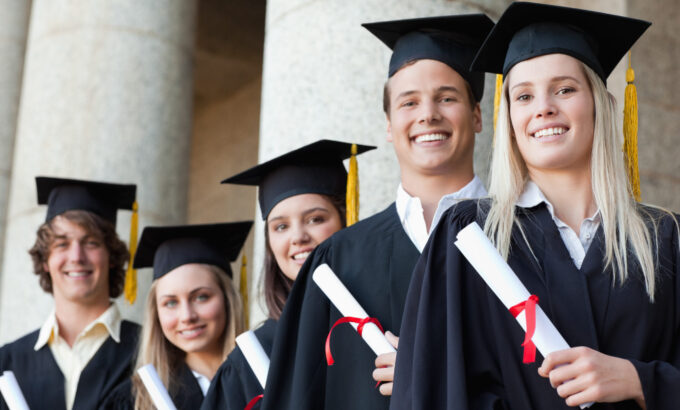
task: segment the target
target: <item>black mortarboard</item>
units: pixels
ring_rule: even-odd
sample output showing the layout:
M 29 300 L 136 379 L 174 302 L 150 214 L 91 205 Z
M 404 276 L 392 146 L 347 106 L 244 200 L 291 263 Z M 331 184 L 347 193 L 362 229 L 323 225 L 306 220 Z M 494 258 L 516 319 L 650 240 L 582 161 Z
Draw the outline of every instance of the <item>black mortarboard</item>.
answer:
M 135 201 L 136 185 L 130 184 L 117 184 L 61 178 L 43 177 L 36 177 L 38 204 L 48 206 L 46 220 L 49 221 L 56 216 L 70 210 L 83 210 L 91 212 L 115 224 L 118 209 L 132 209 Z
M 606 84 L 606 79 L 621 59 L 651 23 L 636 19 L 580 9 L 524 2 L 517 2 L 510 5 L 503 14 L 485 41 L 472 65 L 472 69 L 506 75 L 515 64 L 534 57 L 556 53 L 569 55 L 583 62 L 596 72 Z
M 347 182 L 347 173 L 343 165 L 343 160 L 350 157 L 352 144 L 343 142 L 328 140 L 320 140 L 258 165 L 222 181 L 224 183 L 260 186 L 258 198 L 263 219 L 266 219 L 270 211 L 278 202 L 291 196 L 308 193 L 313 193 L 344 197 L 346 192 Z M 356 145 L 358 154 L 377 148 L 369 145 Z
M 493 22 L 485 14 L 468 14 L 448 16 L 389 21 L 363 24 L 363 26 L 393 50 L 389 65 L 388 78 L 393 75 L 408 62 L 423 59 L 430 59 L 439 61 L 448 65 L 457 72 L 469 83 L 476 101 L 480 101 L 483 95 L 484 85 L 484 72 L 472 72 L 468 69 L 479 47 L 493 26 Z
M 153 267 L 153 279 L 157 279 L 176 268 L 189 263 L 197 263 L 214 265 L 220 267 L 232 278 L 232 272 L 229 264 L 236 259 L 242 248 L 252 225 L 252 221 L 245 222 L 157 227 L 146 227 L 143 231 L 134 261 L 134 268 Z

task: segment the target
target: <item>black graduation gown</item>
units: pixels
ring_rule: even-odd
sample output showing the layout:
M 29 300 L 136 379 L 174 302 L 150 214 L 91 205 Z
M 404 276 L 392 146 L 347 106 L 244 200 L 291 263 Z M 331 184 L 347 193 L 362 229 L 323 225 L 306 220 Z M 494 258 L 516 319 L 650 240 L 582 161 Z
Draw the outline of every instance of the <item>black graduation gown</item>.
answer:
M 263 393 L 263 389 L 238 346 L 229 354 L 227 359 L 220 367 L 214 377 L 201 408 L 205 410 L 217 409 L 238 410 L 243 410 L 253 398 Z M 259 328 L 254 331 L 265 352 L 270 355 L 277 325 L 277 321 L 273 319 L 268 319 Z
M 38 330 L 0 348 L 0 373 L 7 370 L 13 371 L 30 409 L 51 409 L 58 410 L 66 408 L 64 377 L 60 370 L 47 344 L 37 351 L 33 350 L 39 334 Z M 130 376 L 140 328 L 137 324 L 123 320 L 121 324 L 120 343 L 116 343 L 111 337 L 106 340 L 80 374 L 73 410 L 89 410 L 97 408 L 111 391 Z M 7 409 L 6 403 L 0 397 L 0 409 Z
M 201 406 L 203 399 L 203 394 L 196 378 L 188 366 L 183 361 L 175 373 L 176 381 L 175 388 L 170 391 L 170 396 L 174 404 L 178 410 L 193 410 L 197 409 Z M 106 399 L 100 410 L 134 410 L 134 397 L 132 393 L 132 383 L 129 377 L 125 382 L 119 385 Z
M 392 409 L 568 409 L 546 378 L 539 377 L 537 370 L 543 359 L 538 351 L 536 363 L 526 365 L 522 363 L 524 331 L 453 244 L 459 231 L 474 220 L 482 226 L 484 219 L 475 202 L 467 201 L 449 210 L 432 235 L 416 267 L 407 300 L 397 359 Z M 648 409 L 677 409 L 680 402 L 680 283 L 678 276 L 678 240 L 677 227 L 670 216 L 645 208 L 659 218 L 659 230 L 655 238 L 659 247 L 655 303 L 649 301 L 639 267 L 629 261 L 629 279 L 623 284 L 613 284 L 611 269 L 603 266 L 603 235 L 601 227 L 589 248 L 580 270 L 575 266 L 544 203 L 529 209 L 517 208 L 516 212 L 537 259 L 532 256 L 518 229 L 514 229 L 508 263 L 530 292 L 538 296 L 540 305 L 570 346 L 586 346 L 606 354 L 630 360 L 639 373 Z M 591 409 L 631 409 L 639 407 L 631 400 L 614 404 L 597 403 Z
M 316 248 L 301 268 L 278 324 L 262 408 L 279 410 L 330 409 L 388 409 L 390 399 L 381 395 L 372 376 L 376 356 L 350 324 L 337 326 L 332 334 L 331 347 L 335 362 L 334 366 L 327 366 L 324 351 L 325 340 L 330 328 L 341 316 L 313 281 L 311 276 L 315 268 L 323 263 L 327 263 L 370 316 L 377 318 L 385 329 L 396 333 L 400 327 L 405 299 L 413 268 L 420 253 L 404 231 L 396 211 L 396 207 L 394 203 L 383 211 L 336 233 Z

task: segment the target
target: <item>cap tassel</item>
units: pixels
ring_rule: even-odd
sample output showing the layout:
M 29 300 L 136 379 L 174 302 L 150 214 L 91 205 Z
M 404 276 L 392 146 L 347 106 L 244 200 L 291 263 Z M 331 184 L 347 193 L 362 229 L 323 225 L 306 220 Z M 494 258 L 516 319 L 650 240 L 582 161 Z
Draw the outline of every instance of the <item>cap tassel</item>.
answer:
M 133 204 L 130 228 L 129 248 L 130 258 L 127 268 L 125 278 L 124 292 L 125 298 L 131 305 L 135 303 L 137 295 L 137 271 L 133 267 L 134 256 L 135 256 L 137 246 L 138 224 L 138 204 L 136 200 Z
M 357 222 L 359 217 L 359 191 L 358 170 L 358 166 L 356 157 L 357 153 L 357 145 L 352 143 L 351 152 L 351 156 L 349 162 L 349 168 L 347 180 L 346 199 L 346 222 L 347 226 L 350 226 Z
M 623 130 L 624 134 L 624 153 L 627 171 L 628 176 L 633 197 L 639 202 L 641 199 L 641 195 L 638 162 L 638 146 L 637 142 L 638 122 L 638 113 L 637 94 L 636 87 L 634 83 L 635 75 L 631 65 L 631 55 L 629 51 L 629 66 L 626 73 L 626 78 L 627 84 L 625 89 L 624 118 Z
M 246 328 L 249 328 L 249 312 L 248 297 L 247 274 L 247 259 L 245 253 L 242 257 L 242 261 L 240 273 L 239 288 L 240 293 L 242 298 L 244 319 Z
M 495 132 L 497 122 L 499 107 L 501 101 L 501 97 L 503 82 L 503 74 L 496 74 L 496 82 L 494 98 L 494 112 L 493 116 L 494 134 Z

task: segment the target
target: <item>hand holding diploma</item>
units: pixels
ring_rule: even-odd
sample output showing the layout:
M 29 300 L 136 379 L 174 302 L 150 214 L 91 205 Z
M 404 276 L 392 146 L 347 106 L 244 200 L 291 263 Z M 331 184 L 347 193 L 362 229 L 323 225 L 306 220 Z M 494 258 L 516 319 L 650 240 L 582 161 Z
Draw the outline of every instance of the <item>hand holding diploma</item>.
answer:
M 529 300 L 531 295 L 507 263 L 502 257 L 478 225 L 473 222 L 458 233 L 455 244 L 473 267 L 504 305 L 509 310 Z M 570 347 L 539 305 L 535 304 L 535 329 L 531 341 L 545 358 L 553 352 L 569 349 Z M 526 311 L 522 311 L 514 317 L 526 332 L 527 328 Z M 581 404 L 581 408 L 590 407 L 591 403 Z
M 375 353 L 377 355 L 396 352 L 396 349 L 392 346 L 378 326 L 370 320 L 366 312 L 337 277 L 327 264 L 322 264 L 316 268 L 313 274 L 313 280 L 345 318 L 358 318 L 366 321 L 362 323 L 363 329 L 361 336 L 364 340 Z M 351 325 L 359 332 L 359 323 L 352 322 Z
M 167 391 L 159 377 L 156 370 L 152 364 L 148 364 L 136 370 L 146 388 L 156 408 L 160 410 L 177 410 L 170 397 Z
M 0 392 L 4 398 L 5 401 L 10 410 L 30 410 L 18 384 L 17 380 L 12 371 L 5 371 L 0 377 Z

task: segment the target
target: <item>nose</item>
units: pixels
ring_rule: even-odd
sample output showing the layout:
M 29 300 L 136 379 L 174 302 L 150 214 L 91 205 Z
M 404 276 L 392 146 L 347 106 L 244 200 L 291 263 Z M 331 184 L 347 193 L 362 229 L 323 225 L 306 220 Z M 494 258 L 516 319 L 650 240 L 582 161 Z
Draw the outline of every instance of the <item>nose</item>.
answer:
M 180 320 L 185 323 L 189 323 L 195 321 L 197 317 L 196 311 L 191 303 L 185 302 L 180 302 Z
M 549 117 L 554 115 L 557 113 L 557 109 L 552 98 L 549 96 L 545 96 L 541 97 L 537 97 L 537 107 L 536 116 L 537 118 L 544 117 Z
M 84 248 L 80 242 L 76 241 L 72 241 L 69 246 L 68 253 L 68 257 L 70 262 L 74 262 L 79 263 L 83 262 L 85 259 L 85 255 Z
M 292 236 L 292 244 L 298 245 L 306 243 L 310 241 L 310 236 L 306 229 L 306 225 L 302 223 L 298 224 L 295 224 L 291 232 Z
M 441 120 L 441 116 L 438 105 L 433 101 L 426 100 L 421 103 L 420 107 L 421 107 L 419 119 L 419 123 L 427 124 Z

